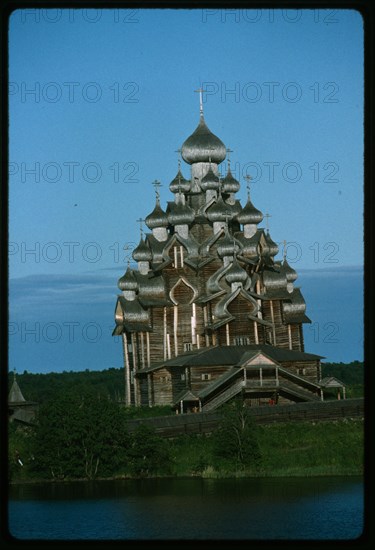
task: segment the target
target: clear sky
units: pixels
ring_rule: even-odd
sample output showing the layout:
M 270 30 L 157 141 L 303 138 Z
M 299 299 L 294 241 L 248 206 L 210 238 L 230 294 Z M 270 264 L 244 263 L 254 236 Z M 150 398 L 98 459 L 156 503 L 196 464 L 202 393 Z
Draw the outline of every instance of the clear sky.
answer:
M 153 209 L 155 198 L 151 182 L 157 178 L 162 182 L 161 201 L 172 200 L 168 185 L 177 172 L 177 150 L 195 128 L 199 117 L 199 101 L 195 91 L 201 84 L 206 90 L 204 108 L 207 125 L 231 150 L 232 169 L 242 186 L 238 198 L 245 200 L 244 175 L 252 175 L 252 200 L 257 208 L 270 214 L 269 225 L 272 238 L 279 243 L 288 241 L 288 260 L 299 273 L 302 292 L 319 270 L 325 273 L 321 284 L 328 280 L 333 311 L 313 318 L 320 328 L 320 341 L 316 341 L 315 329 L 306 329 L 313 337 L 309 350 L 327 356 L 322 336 L 328 322 L 337 323 L 348 337 L 329 351 L 329 360 L 362 358 L 362 326 L 351 327 L 362 314 L 363 300 L 361 275 L 353 286 L 350 273 L 360 273 L 363 260 L 363 31 L 360 13 L 350 10 L 18 10 L 11 15 L 9 36 L 10 124 L 9 210 L 10 314 L 11 324 L 10 350 L 11 368 L 45 371 L 121 366 L 121 351 L 117 349 L 108 365 L 103 363 L 113 348 L 110 338 L 117 280 L 124 270 L 130 249 L 140 240 L 137 218 L 146 216 Z M 309 317 L 328 290 L 311 285 L 314 294 L 306 298 Z M 69 347 L 69 323 L 78 323 L 82 344 Z M 101 326 L 106 336 L 94 343 L 95 322 Z M 26 331 L 35 327 L 40 324 L 40 342 Z M 37 343 L 40 357 L 31 358 L 31 344 Z M 92 337 L 90 361 L 83 348 Z M 344 304 L 342 287 L 347 283 L 348 298 Z M 63 335 L 54 345 L 52 331 Z M 63 365 L 63 341 L 69 361 Z M 183 162 L 182 171 L 187 178 L 190 168 Z

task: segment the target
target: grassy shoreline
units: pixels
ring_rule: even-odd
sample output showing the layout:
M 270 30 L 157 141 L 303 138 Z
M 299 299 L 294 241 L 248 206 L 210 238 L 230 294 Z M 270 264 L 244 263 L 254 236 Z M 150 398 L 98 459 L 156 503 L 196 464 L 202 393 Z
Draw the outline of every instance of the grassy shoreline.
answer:
M 168 444 L 171 460 L 170 471 L 151 471 L 138 475 L 132 474 L 123 467 L 107 476 L 99 475 L 94 479 L 99 481 L 110 480 L 198 477 L 206 479 L 299 477 L 346 476 L 363 476 L 364 448 L 364 421 L 358 418 L 319 422 L 298 422 L 263 425 L 256 427 L 256 434 L 261 456 L 258 462 L 244 468 L 237 468 L 231 460 L 216 458 L 214 451 L 215 437 L 204 435 L 185 435 L 169 440 Z M 40 478 L 28 471 L 27 464 L 25 468 L 13 469 L 12 476 L 8 483 L 12 485 L 27 483 L 62 483 L 89 480 L 81 478 L 56 479 Z

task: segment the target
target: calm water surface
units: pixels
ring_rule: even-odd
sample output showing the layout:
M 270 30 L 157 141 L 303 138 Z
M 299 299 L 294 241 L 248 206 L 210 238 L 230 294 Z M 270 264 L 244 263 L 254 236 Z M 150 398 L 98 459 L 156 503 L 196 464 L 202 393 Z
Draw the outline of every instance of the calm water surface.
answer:
M 266 540 L 331 539 L 338 540 L 359 538 L 363 529 L 363 483 L 361 477 L 330 477 L 326 478 L 288 478 L 204 480 L 198 478 L 106 481 L 58 484 L 18 485 L 11 488 L 9 508 L 9 531 L 15 538 L 30 540 L 40 539 L 59 540 L 94 540 L 219 539 Z

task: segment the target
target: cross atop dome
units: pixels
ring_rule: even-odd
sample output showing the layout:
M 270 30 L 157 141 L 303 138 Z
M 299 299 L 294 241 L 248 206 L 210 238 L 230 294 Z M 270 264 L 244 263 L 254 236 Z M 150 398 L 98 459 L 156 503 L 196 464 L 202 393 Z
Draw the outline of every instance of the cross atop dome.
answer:
M 269 213 L 267 213 L 263 216 L 266 218 L 266 227 L 268 233 L 269 231 L 269 218 L 272 217 Z
M 250 199 L 250 183 L 252 179 L 252 176 L 248 175 L 247 175 L 243 178 L 246 180 L 247 184 L 246 184 L 248 199 Z
M 196 90 L 193 91 L 199 93 L 200 107 L 200 117 L 204 118 L 202 117 L 204 116 L 203 109 L 203 93 L 207 93 L 205 92 L 207 91 L 200 87 Z
M 135 221 L 140 224 L 140 232 L 142 238 L 143 236 L 143 224 L 145 221 L 146 220 L 141 218 L 143 217 L 141 217 Z
M 162 185 L 160 181 L 155 179 L 152 183 L 153 187 L 154 186 L 156 197 L 158 199 L 160 199 L 160 194 L 159 190 Z

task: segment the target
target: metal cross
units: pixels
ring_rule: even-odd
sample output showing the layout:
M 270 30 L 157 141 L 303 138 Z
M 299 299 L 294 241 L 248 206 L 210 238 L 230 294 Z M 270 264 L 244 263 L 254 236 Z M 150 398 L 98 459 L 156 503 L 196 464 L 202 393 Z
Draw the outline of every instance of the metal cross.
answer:
M 230 168 L 230 153 L 234 151 L 232 150 L 228 147 L 227 146 L 226 151 L 228 154 L 228 168 Z
M 284 246 L 283 251 L 283 257 L 284 261 L 286 260 L 287 252 L 287 242 L 284 238 L 283 243 Z
M 177 154 L 178 152 L 178 168 L 180 171 L 181 163 L 182 149 L 180 148 L 175 151 Z
M 145 219 L 142 219 L 141 217 L 135 221 L 140 224 L 140 229 L 141 237 L 143 237 L 143 222 L 145 222 Z
M 243 178 L 247 181 L 246 189 L 247 188 L 248 199 L 250 199 L 250 184 L 252 177 L 253 176 L 247 175 Z
M 159 189 L 162 185 L 160 181 L 158 180 L 154 180 L 154 182 L 152 182 L 152 184 L 154 187 L 156 195 L 156 198 L 159 199 L 160 197 Z
M 203 93 L 205 93 L 207 92 L 200 87 L 199 89 L 193 91 L 199 93 L 200 101 L 200 116 L 204 117 L 203 116 Z
M 264 217 L 266 218 L 266 228 L 268 232 L 269 230 L 269 218 L 272 217 L 270 214 L 266 213 Z

